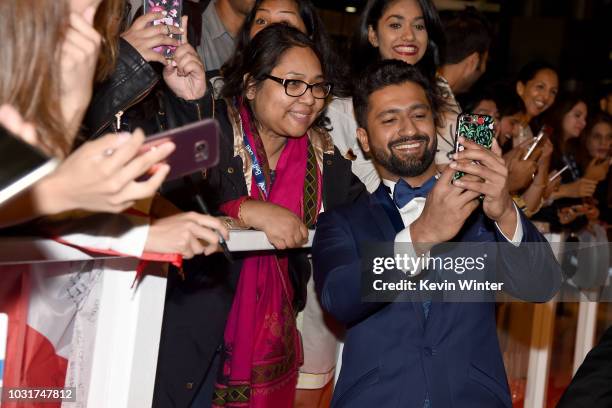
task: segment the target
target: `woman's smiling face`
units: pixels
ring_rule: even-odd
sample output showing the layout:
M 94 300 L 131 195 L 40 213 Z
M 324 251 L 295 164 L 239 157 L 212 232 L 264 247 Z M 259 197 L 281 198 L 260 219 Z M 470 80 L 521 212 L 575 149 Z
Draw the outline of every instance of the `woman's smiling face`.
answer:
M 413 65 L 420 61 L 426 53 L 428 42 L 428 35 L 422 10 L 417 0 L 397 0 L 387 7 L 375 27 L 368 27 L 368 39 L 372 46 L 378 48 L 381 59 L 394 59 L 401 60 Z
M 558 77 L 555 71 L 547 68 L 539 70 L 534 77 L 525 83 L 517 82 L 517 92 L 524 102 L 527 113 L 530 119 L 539 115 L 548 109 L 554 103 L 558 90 L 559 85 L 558 81 Z

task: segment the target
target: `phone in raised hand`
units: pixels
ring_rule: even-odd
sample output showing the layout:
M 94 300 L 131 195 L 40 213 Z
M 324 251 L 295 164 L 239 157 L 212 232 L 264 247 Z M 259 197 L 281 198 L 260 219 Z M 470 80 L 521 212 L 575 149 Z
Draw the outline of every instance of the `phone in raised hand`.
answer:
M 533 152 L 539 143 L 545 136 L 549 136 L 552 135 L 552 128 L 548 126 L 544 125 L 540 130 L 537 136 L 532 144 L 526 153 L 522 160 L 527 160 Z
M 460 145 L 459 141 L 459 137 L 463 137 L 476 143 L 490 150 L 494 137 L 494 121 L 493 117 L 487 115 L 468 113 L 464 113 L 458 116 L 455 140 L 455 147 L 454 151 L 458 152 L 463 150 L 463 146 Z M 466 174 L 463 172 L 457 171 L 454 176 L 454 180 L 458 180 Z
M 549 182 L 555 181 L 554 180 L 557 178 L 564 172 L 569 169 L 569 165 L 566 165 L 560 170 L 551 176 L 550 175 Z
M 164 24 L 169 26 L 180 27 L 182 14 L 183 0 L 145 0 L 144 5 L 144 12 L 145 14 L 153 12 L 160 12 L 164 13 L 164 17 L 153 22 L 154 27 L 156 25 Z M 167 59 L 172 59 L 176 50 L 176 47 L 163 45 L 155 48 L 153 50 L 163 55 Z M 181 35 L 177 34 L 169 34 L 170 37 L 180 40 Z

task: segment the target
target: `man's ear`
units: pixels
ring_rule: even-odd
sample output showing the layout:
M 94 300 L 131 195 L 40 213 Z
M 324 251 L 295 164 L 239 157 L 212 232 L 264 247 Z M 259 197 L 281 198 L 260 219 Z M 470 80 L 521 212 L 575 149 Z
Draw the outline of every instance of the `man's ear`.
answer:
M 518 95 L 522 97 L 524 93 L 525 88 L 524 84 L 520 81 L 517 81 L 516 86 L 516 91 Z
M 256 83 L 254 79 L 248 74 L 245 74 L 243 78 L 243 82 L 245 85 L 246 93 L 245 93 L 248 100 L 254 100 L 256 95 Z
M 367 131 L 363 128 L 359 127 L 358 129 L 357 127 L 357 138 L 364 152 L 368 153 L 370 152 L 370 148 L 369 143 Z
M 373 47 L 378 48 L 379 46 L 378 37 L 376 32 L 370 24 L 368 27 L 368 40 Z
M 478 52 L 473 52 L 473 53 L 469 55 L 466 59 L 466 65 L 467 71 L 471 73 L 477 71 L 479 67 L 481 58 Z

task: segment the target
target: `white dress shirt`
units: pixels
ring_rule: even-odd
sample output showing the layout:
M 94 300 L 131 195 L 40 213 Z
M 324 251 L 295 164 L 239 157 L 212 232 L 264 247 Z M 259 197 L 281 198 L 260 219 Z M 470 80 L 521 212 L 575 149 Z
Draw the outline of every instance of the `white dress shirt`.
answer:
M 405 254 L 408 250 L 408 256 L 417 258 L 417 256 L 412 245 L 405 245 L 412 242 L 410 231 L 410 226 L 421 214 L 425 206 L 426 198 L 422 197 L 416 197 L 409 202 L 402 208 L 397 208 L 404 224 L 405 228 L 396 235 L 395 240 L 396 244 L 394 254 Z M 512 239 L 508 238 L 499 227 L 497 223 L 494 223 L 503 236 L 514 245 L 518 247 L 522 241 L 523 235 L 523 230 L 519 210 L 515 205 L 517 217 L 517 223 L 514 235 Z M 390 195 L 392 199 L 396 182 L 384 179 L 382 181 L 390 190 Z M 418 270 L 411 273 L 418 273 Z

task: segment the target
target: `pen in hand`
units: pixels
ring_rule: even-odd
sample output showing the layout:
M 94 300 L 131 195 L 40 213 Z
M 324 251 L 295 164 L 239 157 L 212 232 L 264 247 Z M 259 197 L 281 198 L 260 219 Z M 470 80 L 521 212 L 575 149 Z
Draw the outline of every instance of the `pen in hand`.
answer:
M 221 233 L 217 230 L 212 230 L 217 234 L 219 241 L 219 245 L 220 245 L 227 260 L 231 263 L 234 261 L 231 253 L 224 238 Z M 195 198 L 198 206 L 201 212 L 206 215 L 211 215 L 204 201 L 199 193 L 195 193 Z

